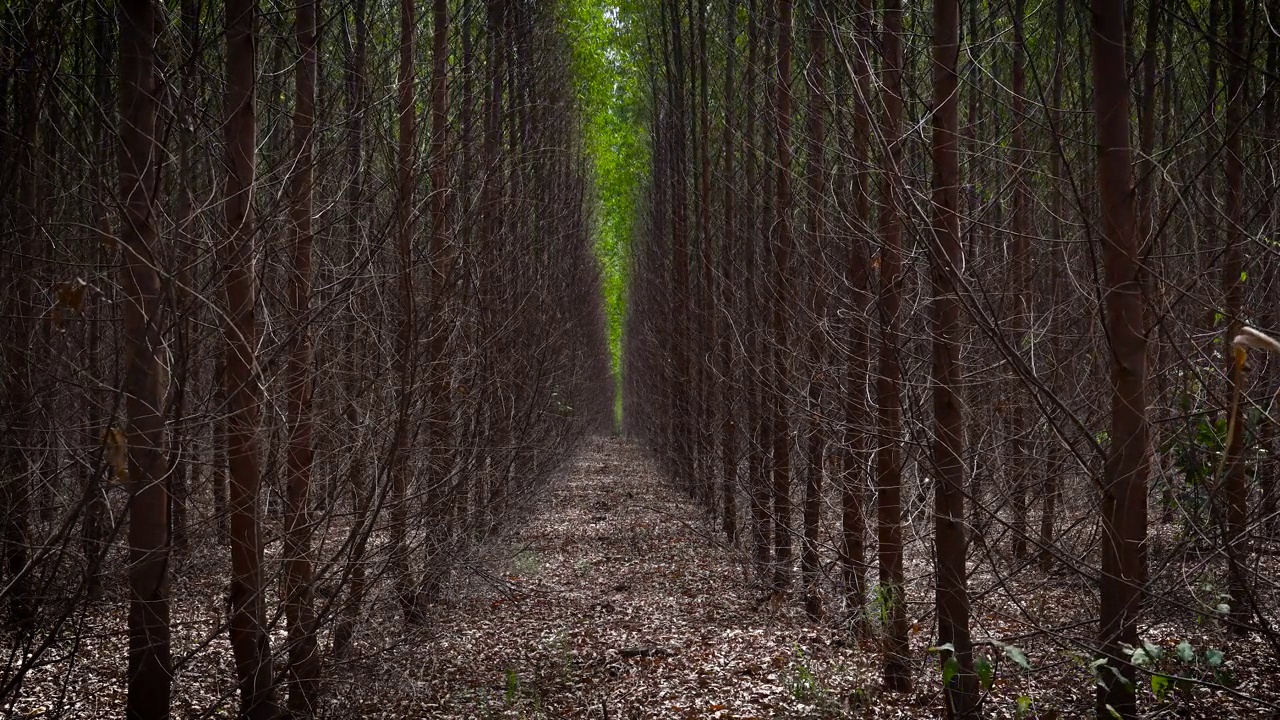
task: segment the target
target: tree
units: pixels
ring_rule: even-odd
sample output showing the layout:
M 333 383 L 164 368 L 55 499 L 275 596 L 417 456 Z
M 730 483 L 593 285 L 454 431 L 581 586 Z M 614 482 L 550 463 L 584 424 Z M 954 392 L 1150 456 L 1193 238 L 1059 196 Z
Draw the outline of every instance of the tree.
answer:
M 958 0 L 938 0 L 934 5 L 933 75 L 935 106 L 933 125 L 933 225 L 929 248 L 932 281 L 933 347 L 932 386 L 934 422 L 933 467 L 937 477 L 935 488 L 935 543 L 937 562 L 937 603 L 939 644 L 951 646 L 939 654 L 944 667 L 953 662 L 959 667 L 945 687 L 948 717 L 967 718 L 977 716 L 978 696 L 968 624 L 969 608 L 966 559 L 967 543 L 964 515 L 962 444 L 964 435 L 963 415 L 958 395 L 960 310 L 956 278 L 964 268 L 959 223 L 958 65 L 960 16 Z M 1015 135 L 1015 146 L 1020 142 L 1020 135 Z M 1015 97 L 1019 89 L 1015 79 Z
M 318 0 L 299 0 L 295 8 L 295 27 L 300 59 L 296 66 L 296 95 L 293 124 L 294 136 L 294 174 L 292 180 L 292 205 L 293 263 L 289 302 L 292 313 L 293 347 L 290 354 L 288 412 L 290 429 L 286 479 L 286 573 L 284 594 L 289 627 L 289 712 L 295 717 L 311 717 L 316 709 L 320 661 L 316 633 L 311 555 L 311 516 L 309 495 L 313 461 L 313 363 L 309 312 L 312 276 L 312 241 L 315 91 L 317 67 L 316 19 Z
M 823 338 L 826 312 L 826 258 L 823 250 L 827 228 L 826 214 L 827 166 L 824 158 L 827 104 L 825 87 L 827 31 L 830 7 L 821 0 L 815 0 L 812 4 L 808 35 L 809 61 L 805 69 L 808 91 L 807 168 L 807 212 L 806 237 L 809 265 L 808 311 L 810 324 L 807 340 L 811 375 L 808 384 L 808 423 L 806 449 L 806 479 L 803 513 L 802 573 L 805 610 L 810 617 L 817 618 L 822 615 L 822 603 L 819 588 L 819 538 L 825 441 L 822 404 L 826 370 Z
M 399 602 L 406 620 L 418 621 L 416 585 L 412 579 L 407 541 L 408 503 L 408 470 L 407 460 L 411 429 L 410 425 L 416 387 L 416 321 L 416 301 L 413 272 L 414 133 L 416 125 L 414 67 L 415 0 L 401 0 L 397 105 L 398 129 L 396 159 L 396 240 L 400 310 L 397 337 L 396 362 L 400 385 L 397 416 L 389 465 L 391 474 L 391 561 Z
M 222 329 L 226 345 L 223 382 L 228 407 L 226 438 L 230 477 L 229 505 L 232 572 L 229 600 L 231 611 L 230 634 L 240 692 L 240 716 L 246 720 L 270 720 L 278 714 L 274 689 L 270 646 L 266 626 L 259 502 L 261 481 L 258 440 L 260 389 L 256 357 L 258 330 L 255 319 L 256 299 L 254 272 L 256 237 L 253 208 L 257 138 L 255 104 L 256 71 L 256 0 L 226 0 L 226 92 L 224 125 L 228 158 L 228 170 L 224 198 L 228 236 L 224 249 L 226 311 Z
M 772 369 L 773 478 L 774 570 L 773 584 L 776 590 L 784 590 L 790 585 L 792 570 L 791 513 L 791 428 L 788 403 L 790 376 L 788 360 L 789 349 L 789 312 L 794 301 L 791 275 L 793 250 L 791 166 L 792 90 L 792 0 L 776 0 L 776 61 L 774 118 L 776 139 L 773 148 L 776 228 L 773 242 Z
M 124 258 L 120 276 L 125 302 L 125 393 L 128 424 L 123 440 L 128 450 L 128 478 L 131 484 L 129 540 L 130 550 L 129 573 L 130 589 L 127 717 L 132 718 L 168 718 L 171 684 L 169 583 L 168 572 L 169 548 L 167 465 L 163 449 L 164 437 L 162 374 L 160 356 L 162 351 L 161 284 L 156 262 L 160 250 L 156 219 L 156 160 L 160 152 L 156 134 L 157 100 L 154 46 L 156 10 L 153 0 L 128 0 L 122 1 L 119 67 L 120 127 L 120 192 L 124 202 L 121 242 Z
M 880 300 L 882 319 L 877 387 L 878 419 L 881 435 L 896 439 L 901 435 L 900 365 L 898 319 L 900 311 L 901 243 L 902 224 L 898 196 L 901 179 L 901 143 L 891 142 L 902 135 L 902 9 L 898 0 L 884 0 L 881 80 L 882 88 L 882 134 L 890 141 L 882 156 L 882 186 L 879 231 L 882 258 Z M 905 609 L 901 497 L 902 479 L 898 443 L 880 443 L 876 454 L 877 524 L 880 601 L 888 618 L 884 662 L 885 687 L 894 692 L 908 692 L 911 685 Z
M 1145 577 L 1141 549 L 1146 537 L 1145 510 L 1148 440 L 1146 409 L 1146 340 L 1142 325 L 1142 284 L 1131 182 L 1131 162 L 1129 144 L 1129 83 L 1127 74 L 1114 70 L 1125 67 L 1126 49 L 1123 8 L 1115 2 L 1092 0 L 1092 33 L 1094 102 L 1097 142 L 1097 180 L 1101 205 L 1100 234 L 1105 275 L 1106 325 L 1111 355 L 1111 439 L 1103 475 L 1102 516 L 1103 520 L 1100 633 L 1101 656 L 1115 673 L 1100 672 L 1097 699 L 1097 718 L 1137 717 L 1134 683 L 1136 671 L 1122 647 L 1137 645 L 1137 620 L 1142 600 L 1138 579 Z

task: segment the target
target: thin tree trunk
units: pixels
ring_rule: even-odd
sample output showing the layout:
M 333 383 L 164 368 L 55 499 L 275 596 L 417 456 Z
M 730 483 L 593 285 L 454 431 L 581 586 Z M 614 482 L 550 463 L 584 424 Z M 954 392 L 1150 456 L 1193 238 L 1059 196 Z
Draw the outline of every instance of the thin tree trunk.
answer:
M 363 154 L 365 102 L 365 61 L 367 50 L 367 28 L 365 18 L 366 0 L 353 0 L 354 42 L 347 45 L 348 61 L 345 80 L 347 96 L 347 125 L 346 129 L 347 179 L 345 206 L 347 219 L 345 235 L 352 248 L 350 260 L 357 258 L 361 244 L 361 211 L 363 207 Z M 366 584 L 364 553 L 367 543 L 368 513 L 373 492 L 363 479 L 365 446 L 357 447 L 347 474 L 347 485 L 351 490 L 354 522 L 352 545 L 345 571 L 350 580 L 346 601 L 340 605 L 334 629 L 331 653 L 337 663 L 347 658 L 363 601 Z M 346 365 L 347 387 L 346 427 L 353 438 L 358 434 L 362 425 L 357 400 L 362 386 L 359 362 L 362 334 L 358 314 L 359 297 L 353 297 L 351 315 L 345 325 L 348 340 Z
M 935 547 L 937 567 L 936 598 L 939 642 L 953 646 L 939 655 L 944 666 L 954 657 L 959 668 L 945 688 L 947 717 L 964 718 L 977 717 L 979 699 L 968 624 L 969 602 L 967 591 L 967 540 L 964 519 L 963 416 L 958 391 L 961 321 L 955 276 L 963 266 L 959 219 L 958 72 L 960 14 L 958 0 L 937 0 L 934 5 L 933 79 L 934 83 L 933 150 L 933 230 L 929 248 L 933 290 L 933 352 L 932 385 L 934 424 L 933 467 L 935 474 Z M 1021 508 L 1023 552 L 1025 548 L 1025 503 Z M 1020 133 L 1015 134 L 1015 147 L 1019 142 Z M 1020 91 L 1015 80 L 1015 95 Z
M 256 144 L 255 90 L 256 0 L 226 0 L 226 49 L 227 79 L 225 128 L 229 167 L 224 204 L 229 235 L 224 258 L 227 311 L 223 325 L 227 347 L 224 371 L 224 385 L 228 403 L 226 440 L 231 482 L 229 505 L 232 566 L 230 635 L 241 697 L 240 717 L 246 720 L 269 720 L 278 714 L 274 689 L 270 645 L 265 623 L 265 605 L 259 513 L 260 477 L 258 437 L 260 392 L 256 354 L 258 339 L 254 270 L 256 256 L 253 208 Z
M 748 55 L 745 88 L 746 99 L 744 176 L 747 208 L 746 217 L 750 218 L 744 269 L 748 284 L 746 311 L 743 315 L 748 350 L 744 370 L 747 388 L 748 442 L 747 468 L 752 522 L 752 550 L 753 564 L 758 576 L 765 579 L 771 560 L 769 504 L 765 456 L 766 449 L 763 392 L 763 375 L 760 364 L 765 352 L 762 341 L 759 320 L 765 307 L 763 274 L 764 205 L 760 199 L 765 194 L 757 191 L 758 166 L 757 127 L 757 87 L 759 75 L 759 51 L 761 27 L 756 0 L 748 0 Z
M 450 499 L 446 487 L 453 463 L 453 454 L 450 447 L 453 416 L 449 359 L 446 354 L 449 331 L 448 304 L 452 279 L 452 253 L 449 247 L 451 229 L 449 220 L 452 194 L 448 186 L 446 153 L 448 130 L 447 102 L 448 16 L 446 0 L 433 0 L 433 67 L 431 81 L 431 137 L 427 162 L 431 176 L 431 231 L 429 253 L 429 266 L 431 271 L 428 352 L 427 362 L 430 375 L 427 400 L 428 412 L 429 471 L 427 481 L 427 511 L 430 522 L 426 562 L 426 573 L 419 591 L 421 601 L 436 596 L 442 575 L 437 565 L 444 548 L 444 536 Z
M 36 608 L 29 576 L 28 560 L 33 538 L 30 522 L 30 464 L 26 448 L 30 447 L 34 423 L 34 410 L 32 400 L 32 363 L 30 357 L 34 315 L 31 259 L 38 251 L 37 170 L 35 160 L 40 77 L 39 62 L 28 64 L 16 88 L 15 111 L 19 133 L 16 161 L 17 175 L 16 252 L 10 250 L 11 304 L 9 310 L 15 318 L 8 330 L 5 376 L 8 417 L 8 435 L 5 449 L 4 510 L 4 568 L 6 573 L 9 616 L 15 624 L 25 629 L 33 619 Z M 34 56 L 38 29 L 34 11 L 24 20 L 23 43 Z
M 772 315 L 773 344 L 772 348 L 773 380 L 772 396 L 773 448 L 773 509 L 775 561 L 773 583 L 776 590 L 783 591 L 790 585 L 792 571 L 791 504 L 791 428 L 788 403 L 790 379 L 789 366 L 788 315 L 793 309 L 791 268 L 793 247 L 791 166 L 792 102 L 792 0 L 776 0 L 776 30 L 777 44 L 774 111 L 776 135 L 774 146 L 776 208 L 776 236 L 773 249 L 773 269 L 774 289 Z
M 1146 537 L 1145 515 L 1148 441 L 1146 410 L 1146 339 L 1143 331 L 1142 284 L 1134 202 L 1131 189 L 1129 83 L 1127 74 L 1115 69 L 1127 67 L 1122 6 L 1109 0 L 1092 0 L 1093 29 L 1092 33 L 1094 104 L 1097 138 L 1097 175 L 1101 212 L 1101 237 L 1105 274 L 1106 330 L 1111 349 L 1112 409 L 1111 440 L 1104 472 L 1102 495 L 1103 524 L 1100 626 L 1101 653 L 1114 673 L 1098 668 L 1097 717 L 1101 720 L 1113 717 L 1113 712 L 1126 720 L 1137 717 L 1135 697 L 1135 671 L 1122 647 L 1137 645 L 1137 623 L 1142 591 L 1135 579 L 1144 577 L 1141 549 Z
M 1228 347 L 1243 325 L 1240 318 L 1244 297 L 1244 285 L 1241 278 L 1245 240 L 1245 221 L 1241 194 L 1244 174 L 1241 143 L 1241 133 L 1247 96 L 1246 79 L 1250 63 L 1246 53 L 1246 4 L 1244 0 L 1232 0 L 1226 54 L 1229 66 L 1227 82 L 1224 173 L 1226 182 L 1226 192 L 1224 214 L 1227 224 L 1222 270 L 1222 277 L 1227 323 L 1222 347 Z M 1228 352 L 1228 432 L 1223 483 L 1226 507 L 1223 515 L 1227 555 L 1231 567 L 1229 584 L 1232 631 L 1238 634 L 1244 634 L 1251 615 L 1245 563 L 1248 551 L 1246 533 L 1248 490 L 1243 456 L 1245 428 L 1242 412 L 1243 396 L 1247 389 L 1242 364 L 1234 361 Z
M 156 137 L 157 81 L 155 70 L 155 6 L 152 0 L 127 0 L 121 3 L 120 71 L 120 194 L 125 209 L 120 240 L 124 255 L 121 276 L 124 304 L 125 403 L 128 420 L 125 438 L 129 458 L 128 471 L 132 491 L 129 510 L 130 582 L 128 688 L 126 715 L 131 718 L 169 718 L 171 682 L 168 563 L 169 543 L 167 465 L 164 453 L 163 390 L 160 283 L 155 261 L 160 249 L 156 220 L 156 165 L 160 153 Z
M 733 322 L 741 316 L 734 312 L 741 303 L 742 294 L 737 291 L 738 273 L 737 259 L 740 239 L 737 232 L 735 210 L 736 154 L 736 103 L 734 98 L 735 56 L 737 37 L 736 17 L 738 12 L 738 0 L 726 0 L 725 85 L 725 114 L 723 140 L 723 169 L 722 174 L 724 223 L 720 254 L 720 259 L 725 275 L 719 286 L 718 305 L 723 318 L 718 329 L 720 369 L 721 443 L 722 475 L 721 479 L 722 529 L 731 545 L 736 544 L 738 535 L 736 494 L 738 468 L 737 425 L 735 421 L 736 371 L 738 366 L 732 334 Z
M 1031 332 L 1034 288 L 1031 271 L 1029 205 L 1026 174 L 1029 157 L 1026 144 L 1025 73 L 1024 0 L 1013 0 L 1013 16 L 1014 38 L 1012 80 L 1012 153 L 1014 180 L 1011 226 L 1013 253 L 1012 302 L 1005 307 L 1014 313 L 1011 324 L 1015 335 L 1015 347 L 1027 353 L 1030 361 L 1023 364 L 1033 368 L 1034 338 Z M 1028 492 L 1033 462 L 1031 454 L 1033 449 L 1031 409 L 1026 398 L 1015 396 L 1010 409 L 1013 427 L 1011 488 L 1013 551 L 1015 562 L 1021 563 L 1027 555 L 1028 521 Z
M 885 0 L 882 37 L 883 136 L 888 145 L 881 158 L 884 164 L 879 232 L 881 240 L 881 342 L 877 393 L 879 422 L 882 437 L 895 439 L 901 436 L 901 401 L 900 394 L 901 362 L 899 358 L 902 261 L 901 237 L 902 225 L 897 186 L 901 182 L 902 86 L 902 7 L 899 0 Z M 898 442 L 881 442 L 876 453 L 878 546 L 880 602 L 888 622 L 884 648 L 884 676 L 886 688 L 893 692 L 909 692 L 911 685 L 911 670 L 907 634 L 901 505 L 902 476 Z
M 1065 195 L 1061 188 L 1062 178 L 1064 115 L 1062 110 L 1063 72 L 1065 61 L 1065 14 L 1066 0 L 1055 0 L 1055 55 L 1051 94 L 1050 125 L 1054 133 L 1050 157 L 1050 178 L 1054 185 L 1051 191 L 1052 222 L 1058 245 L 1050 250 L 1052 273 L 1051 284 L 1052 326 L 1051 355 L 1053 359 L 1052 388 L 1056 393 L 1064 389 L 1063 374 L 1066 324 L 1065 313 L 1067 258 L 1064 234 Z M 1066 462 L 1066 452 L 1057 438 L 1053 438 L 1045 478 L 1040 533 L 1039 568 L 1047 573 L 1053 569 L 1055 528 L 1060 481 Z
M 400 381 L 398 410 L 390 461 L 391 485 L 389 503 L 391 515 L 390 540 L 391 565 L 398 601 L 406 620 L 417 621 L 416 584 L 412 579 L 407 542 L 408 494 L 408 455 L 411 414 L 416 383 L 416 300 L 414 291 L 412 250 L 413 238 L 413 176 L 414 134 L 416 125 L 414 64 L 415 0 L 401 0 L 397 114 L 398 119 L 396 233 L 401 314 L 397 336 L 396 365 Z
M 808 385 L 808 432 L 806 440 L 806 481 L 803 505 L 803 541 L 801 567 L 805 609 L 809 617 L 816 619 L 822 616 L 822 602 L 819 590 L 820 577 L 819 538 L 822 500 L 823 458 L 825 446 L 823 403 L 825 376 L 823 327 L 825 323 L 827 286 L 826 271 L 827 259 L 823 251 L 827 229 L 825 198 L 827 186 L 827 167 L 825 162 L 826 66 L 827 27 L 830 9 L 824 0 L 813 2 L 813 13 L 809 20 L 808 42 L 809 56 L 806 72 L 808 93 L 807 206 L 808 216 L 806 244 L 810 286 L 808 296 L 809 326 L 807 352 L 811 372 Z
M 318 706 L 319 656 L 316 635 L 311 552 L 311 518 L 309 494 L 313 461 L 313 370 L 309 320 L 312 273 L 312 181 L 317 63 L 316 20 L 318 0 L 299 0 L 295 8 L 295 26 L 299 57 L 296 67 L 296 93 L 293 124 L 294 135 L 293 174 L 291 179 L 293 254 L 288 298 L 292 320 L 292 346 L 288 365 L 287 406 L 289 433 L 286 474 L 285 567 L 284 601 L 288 626 L 288 658 L 289 668 L 288 709 L 293 718 L 313 718 Z

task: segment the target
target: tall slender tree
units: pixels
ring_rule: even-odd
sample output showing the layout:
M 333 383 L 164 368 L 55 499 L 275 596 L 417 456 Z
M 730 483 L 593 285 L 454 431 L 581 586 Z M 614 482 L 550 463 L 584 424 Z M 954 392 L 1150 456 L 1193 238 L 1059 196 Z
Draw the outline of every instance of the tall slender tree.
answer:
M 288 710 L 295 719 L 315 715 L 320 670 L 312 578 L 310 488 L 313 465 L 313 372 L 310 311 L 312 276 L 312 231 L 315 105 L 317 64 L 316 20 L 318 0 L 299 0 L 295 7 L 295 29 L 299 58 L 295 66 L 294 140 L 291 219 L 293 264 L 289 292 L 293 344 L 289 360 L 288 413 L 290 431 L 286 473 L 285 606 L 288 623 L 289 677 Z
M 774 565 L 773 582 L 776 590 L 784 590 L 790 585 L 792 572 L 791 499 L 791 426 L 789 400 L 790 373 L 789 360 L 789 313 L 792 309 L 793 295 L 792 261 L 793 249 L 792 200 L 792 49 L 793 13 L 792 0 L 776 0 L 776 53 L 774 117 L 775 135 L 773 154 L 775 176 L 775 236 L 773 241 L 772 368 L 773 479 Z
M 964 429 L 961 401 L 958 394 L 961 312 L 956 279 L 964 267 L 959 222 L 959 125 L 958 69 L 960 16 L 958 0 L 936 0 L 934 7 L 933 79 L 934 86 L 933 143 L 933 224 L 929 246 L 932 281 L 933 346 L 932 387 L 934 423 L 933 465 L 937 478 L 935 488 L 935 539 L 937 574 L 938 641 L 952 648 L 939 654 L 944 667 L 954 659 L 958 668 L 945 687 L 948 717 L 968 718 L 977 715 L 978 696 L 968 624 L 969 604 L 967 589 L 967 541 L 964 517 L 964 490 L 962 448 Z
M 885 0 L 883 10 L 881 87 L 882 133 L 888 145 L 882 155 L 882 188 L 879 221 L 882 260 L 880 298 L 882 320 L 877 388 L 879 428 L 883 437 L 895 439 L 901 436 L 901 377 L 900 342 L 902 223 L 899 197 L 902 168 L 901 148 L 903 97 L 902 7 L 899 0 Z M 897 442 L 879 443 L 876 455 L 877 525 L 880 598 L 888 621 L 884 649 L 884 677 L 886 689 L 896 692 L 909 692 L 911 684 L 907 631 L 901 500 L 902 474 L 899 458 L 900 447 Z
M 124 438 L 129 453 L 128 474 L 131 485 L 129 539 L 130 551 L 129 574 L 130 586 L 128 696 L 126 714 L 129 718 L 168 718 L 171 689 L 168 492 L 163 420 L 161 283 L 156 262 L 161 255 L 157 225 L 156 170 L 160 150 L 156 134 L 157 102 L 155 58 L 156 7 L 153 0 L 126 0 L 119 5 L 121 26 L 119 75 L 120 123 L 120 196 L 123 202 L 121 283 L 125 300 L 124 310 L 125 398 L 128 423 Z
M 1100 672 L 1097 699 L 1097 718 L 1136 718 L 1135 669 L 1122 648 L 1137 646 L 1137 618 L 1141 606 L 1142 546 L 1146 539 L 1145 510 L 1149 446 L 1146 410 L 1146 338 L 1143 328 L 1142 282 L 1132 184 L 1129 117 L 1130 86 L 1127 73 L 1114 71 L 1126 66 L 1126 40 L 1123 6 L 1107 0 L 1092 0 L 1092 33 L 1094 106 L 1097 140 L 1097 179 L 1101 208 L 1100 237 L 1105 275 L 1106 329 L 1111 359 L 1111 439 L 1104 470 L 1102 492 L 1102 557 L 1100 631 L 1102 658 L 1115 673 Z
M 258 434 L 261 393 L 256 353 L 258 342 L 254 269 L 256 257 L 256 231 L 253 207 L 257 140 L 255 103 L 256 81 L 256 0 L 227 0 L 225 5 L 226 51 L 226 93 L 224 126 L 228 156 L 228 169 L 224 199 L 228 237 L 224 247 L 226 311 L 222 329 L 226 344 L 223 385 L 227 403 L 226 440 L 231 483 L 229 501 L 232 576 L 229 597 L 231 611 L 230 634 L 240 693 L 240 716 L 248 720 L 269 720 L 277 716 L 269 637 L 267 632 L 262 564 L 263 553 L 259 509 L 261 483 Z

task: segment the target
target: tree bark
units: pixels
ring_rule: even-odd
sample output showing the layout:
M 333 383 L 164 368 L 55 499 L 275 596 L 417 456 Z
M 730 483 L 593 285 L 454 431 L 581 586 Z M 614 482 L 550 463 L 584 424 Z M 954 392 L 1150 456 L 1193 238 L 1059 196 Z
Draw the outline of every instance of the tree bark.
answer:
M 1146 535 L 1145 516 L 1148 440 L 1146 409 L 1146 341 L 1143 325 L 1142 279 L 1138 256 L 1129 137 L 1129 82 L 1127 73 L 1116 71 L 1127 66 L 1122 4 L 1104 0 L 1092 0 L 1094 108 L 1097 138 L 1097 175 L 1101 212 L 1101 237 L 1105 275 L 1106 330 L 1111 352 L 1111 441 L 1104 470 L 1102 497 L 1103 524 L 1100 629 L 1101 654 L 1115 673 L 1100 667 L 1096 717 L 1103 720 L 1116 714 L 1125 719 L 1137 717 L 1134 685 L 1135 671 L 1121 647 L 1137 645 L 1137 622 L 1141 604 L 1142 548 Z
M 776 62 L 774 119 L 775 123 L 774 161 L 776 173 L 775 186 L 775 236 L 773 249 L 772 372 L 773 475 L 774 569 L 773 583 L 776 591 L 785 591 L 791 583 L 792 566 L 791 514 L 791 428 L 788 397 L 790 382 L 789 313 L 794 309 L 791 272 L 793 247 L 791 166 L 792 102 L 792 0 L 776 0 Z
M 807 402 L 806 473 L 805 495 L 802 508 L 803 540 L 801 566 L 805 610 L 810 618 L 819 619 L 822 614 L 822 598 L 819 590 L 820 576 L 819 539 L 822 500 L 823 460 L 826 441 L 822 406 L 826 379 L 824 331 L 827 300 L 826 257 L 823 251 L 827 229 L 825 198 L 827 187 L 827 166 L 824 158 L 827 108 L 826 87 L 826 47 L 830 8 L 824 0 L 813 2 L 813 15 L 809 18 L 808 43 L 809 56 L 806 72 L 808 94 L 807 165 L 807 210 L 806 245 L 809 273 L 807 354 L 810 367 Z
M 226 308 L 223 333 L 227 344 L 224 371 L 224 386 L 227 400 L 226 439 L 231 484 L 229 502 L 232 575 L 229 600 L 231 608 L 230 635 L 241 699 L 239 716 L 245 720 L 268 720 L 277 716 L 269 637 L 266 630 L 259 501 L 261 479 L 258 440 L 261 389 L 256 360 L 258 337 L 254 267 L 256 259 L 253 199 L 255 180 L 256 133 L 255 96 L 256 0 L 227 0 L 225 8 L 227 89 L 225 129 L 229 168 L 224 203 L 229 236 L 224 253 Z
M 121 283 L 124 297 L 125 402 L 128 422 L 125 434 L 130 485 L 129 562 L 130 599 L 127 716 L 131 718 L 168 718 L 171 686 L 168 561 L 169 537 L 167 466 L 164 450 L 163 390 L 160 279 L 155 262 L 160 249 L 156 218 L 157 163 L 160 152 L 156 137 L 157 77 L 155 72 L 156 8 L 153 0 L 122 0 L 120 7 L 121 28 L 119 77 L 120 107 L 120 191 L 123 204 Z
M 881 334 L 879 372 L 877 387 L 879 423 L 883 437 L 897 439 L 901 434 L 901 401 L 900 394 L 901 362 L 899 358 L 901 297 L 901 244 L 902 222 L 897 189 L 901 181 L 902 87 L 902 7 L 899 0 L 885 0 L 882 36 L 882 74 L 883 136 L 888 144 L 883 153 L 882 199 L 878 230 L 882 245 L 881 286 Z M 880 601 L 888 621 L 884 649 L 884 676 L 886 688 L 893 692 L 908 692 L 912 684 L 907 634 L 901 505 L 902 478 L 899 442 L 881 442 L 876 453 L 878 548 Z
M 958 72 L 960 14 L 958 0 L 937 0 L 934 5 L 933 79 L 934 85 L 933 143 L 933 227 L 929 245 L 933 292 L 933 346 L 932 387 L 934 423 L 933 468 L 935 475 L 935 545 L 937 569 L 936 599 L 939 642 L 953 647 L 939 654 L 944 666 L 954 658 L 959 668 L 945 688 L 947 717 L 968 718 L 977 716 L 979 697 L 968 624 L 969 602 L 967 591 L 967 536 L 964 518 L 963 415 L 959 396 L 960 304 L 956 279 L 963 267 L 959 217 Z M 1021 509 L 1023 528 L 1022 541 L 1025 554 L 1025 504 Z M 1020 133 L 1016 133 L 1014 143 L 1018 145 Z
M 293 175 L 291 179 L 293 254 L 288 300 L 292 321 L 291 350 L 288 365 L 287 406 L 289 433 L 286 478 L 285 558 L 285 607 L 288 626 L 288 661 L 289 665 L 288 710 L 294 718 L 313 718 L 317 709 L 320 670 L 312 576 L 310 490 L 313 460 L 313 369 L 309 319 L 312 277 L 312 183 L 317 63 L 316 20 L 318 0 L 299 0 L 295 7 L 295 29 L 299 55 L 295 68 L 296 92 L 293 125 L 294 136 Z

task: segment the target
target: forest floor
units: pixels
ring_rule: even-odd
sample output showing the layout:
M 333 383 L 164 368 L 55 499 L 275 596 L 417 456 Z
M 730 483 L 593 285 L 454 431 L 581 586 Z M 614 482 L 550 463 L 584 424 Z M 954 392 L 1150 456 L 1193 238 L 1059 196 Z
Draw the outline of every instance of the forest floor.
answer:
M 781 608 L 752 586 L 744 557 L 726 547 L 721 537 L 688 501 L 662 481 L 639 447 L 617 438 L 592 438 L 550 486 L 545 497 L 487 571 L 457 580 L 423 648 L 404 647 L 369 664 L 355 681 L 365 717 L 759 718 L 936 716 L 941 710 L 935 681 L 906 696 L 886 697 L 879 692 L 879 657 L 871 648 L 845 644 L 845 634 L 807 620 L 792 602 Z
M 853 640 L 835 618 L 809 621 L 794 598 L 779 604 L 753 582 L 746 556 L 725 544 L 721 532 L 663 479 L 640 447 L 618 438 L 591 438 L 553 481 L 520 528 L 455 578 L 425 637 L 372 657 L 357 670 L 348 709 L 362 718 L 523 718 L 941 718 L 941 675 L 935 655 L 929 653 L 932 601 L 928 555 L 917 548 L 907 560 L 913 692 L 895 695 L 882 689 L 879 644 L 873 639 Z M 1021 585 L 977 564 L 971 578 L 976 654 L 989 660 L 994 678 L 984 696 L 984 715 L 990 718 L 1055 719 L 1093 716 L 1094 688 L 1089 652 L 1053 629 L 1090 626 L 1097 599 L 1071 575 L 1023 573 L 1034 579 Z M 1274 698 L 1277 688 L 1258 640 L 1226 645 L 1212 627 L 1162 627 L 1158 620 L 1143 630 L 1171 657 L 1179 640 L 1190 639 L 1199 653 L 1216 644 L 1229 650 L 1227 665 L 1242 691 Z M 1145 717 L 1204 718 L 1264 718 L 1257 705 L 1196 685 L 1169 689 L 1163 701 L 1153 698 L 1145 675 L 1140 688 Z M 1044 625 L 1015 620 L 1034 597 Z M 999 638 L 1012 638 L 1022 646 L 1011 651 L 1034 668 L 1020 668 Z
M 936 656 L 928 652 L 934 625 L 931 544 L 920 528 L 931 519 L 919 509 L 908 513 L 907 590 L 913 691 L 897 695 L 882 690 L 879 643 L 872 637 L 854 640 L 837 615 L 833 536 L 824 534 L 824 593 L 831 606 L 824 621 L 808 620 L 794 597 L 779 603 L 757 585 L 743 551 L 727 546 L 719 529 L 663 479 L 642 449 L 627 440 L 591 437 L 543 489 L 527 515 L 508 532 L 466 552 L 425 624 L 406 627 L 392 601 L 387 577 L 374 583 L 351 661 L 325 668 L 324 716 L 335 720 L 439 718 L 736 718 L 941 718 L 941 675 Z M 1092 716 L 1094 680 L 1089 639 L 1095 636 L 1097 597 L 1088 578 L 1072 572 L 1007 571 L 1011 561 L 993 544 L 970 547 L 970 587 L 975 654 L 992 669 L 984 704 L 984 717 L 1050 720 Z M 1258 635 L 1229 639 L 1220 624 L 1188 613 L 1160 596 L 1179 597 L 1181 589 L 1154 590 L 1141 636 L 1171 681 L 1158 699 L 1149 673 L 1138 680 L 1144 718 L 1280 718 L 1280 691 L 1270 646 Z M 118 581 L 105 602 L 90 606 L 57 634 L 50 656 L 29 672 L 20 700 L 0 709 L 0 716 L 81 720 L 123 717 L 124 589 Z M 175 719 L 234 717 L 235 691 L 219 579 L 228 573 L 225 549 L 209 543 L 185 561 L 174 586 Z M 272 648 L 283 648 L 283 623 L 276 617 Z M 877 621 L 874 604 L 865 612 L 873 631 Z M 1183 643 L 1196 659 L 1182 663 Z M 24 648 L 6 647 L 11 662 Z M 1190 565 L 1177 577 L 1196 578 Z M 278 541 L 267 554 L 278 559 Z

